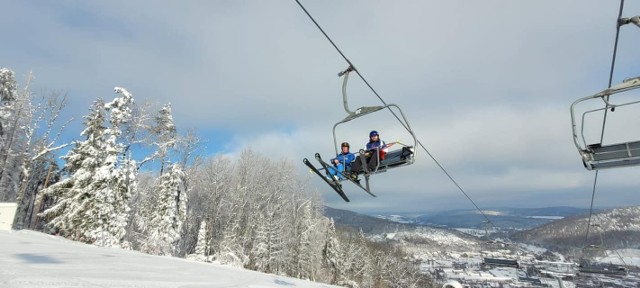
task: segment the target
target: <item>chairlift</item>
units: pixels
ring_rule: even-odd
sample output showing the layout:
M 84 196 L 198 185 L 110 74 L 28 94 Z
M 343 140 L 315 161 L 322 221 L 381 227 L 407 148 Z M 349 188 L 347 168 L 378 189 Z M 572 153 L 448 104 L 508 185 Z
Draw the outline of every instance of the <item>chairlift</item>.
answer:
M 521 268 L 517 260 L 512 259 L 500 258 L 484 257 L 483 259 L 482 266 L 497 267 L 517 268 Z
M 611 144 L 596 143 L 588 144 L 585 138 L 585 117 L 591 113 L 602 112 L 609 109 L 612 111 L 619 107 L 632 105 L 640 103 L 640 100 L 636 101 L 625 102 L 620 104 L 614 104 L 610 102 L 609 98 L 614 94 L 640 88 L 640 77 L 636 77 L 625 80 L 621 83 L 596 94 L 579 99 L 572 103 L 570 110 L 571 114 L 573 137 L 574 142 L 581 156 L 584 165 L 587 170 L 596 170 L 600 169 L 633 166 L 640 164 L 640 140 Z M 596 109 L 584 111 L 581 116 L 580 130 L 578 131 L 576 120 L 576 105 L 582 102 L 595 99 L 602 99 L 604 106 Z
M 624 276 L 628 275 L 628 269 L 625 267 L 620 265 L 604 263 L 595 263 L 586 261 L 582 261 L 579 265 L 578 269 L 580 273 L 587 274 L 615 275 Z
M 392 108 L 396 109 L 401 117 L 399 119 L 412 137 L 413 141 L 412 145 L 408 145 L 399 141 L 388 143 L 382 147 L 376 148 L 375 151 L 366 151 L 362 149 L 358 151 L 356 156 L 361 155 L 364 157 L 357 157 L 355 161 L 362 161 L 363 170 L 358 173 L 364 175 L 365 183 L 364 187 L 358 180 L 353 179 L 341 171 L 337 172 L 342 176 L 337 179 L 329 174 L 329 170 L 332 165 L 324 161 L 318 152 L 315 155 L 316 160 L 321 164 L 322 168 L 316 168 L 307 158 L 303 159 L 303 163 L 329 184 L 346 202 L 350 201 L 342 189 L 342 182 L 347 181 L 351 182 L 375 198 L 375 195 L 371 192 L 369 180 L 371 175 L 388 171 L 390 169 L 397 168 L 413 164 L 415 161 L 417 139 L 401 109 L 396 104 L 389 104 L 381 106 L 364 106 L 352 111 L 348 108 L 347 85 L 349 73 L 355 71 L 354 66 L 350 66 L 345 70 L 337 74 L 339 77 L 343 77 L 342 91 L 344 108 L 348 115 L 342 120 L 336 123 L 333 127 L 333 137 L 336 155 L 340 152 L 340 148 L 337 140 L 336 129 L 338 126 L 361 117 L 387 109 L 393 112 Z M 376 153 L 379 155 L 377 163 L 373 169 L 369 169 L 364 160 L 365 153 Z
M 605 263 L 595 262 L 594 259 L 598 257 L 609 257 L 607 250 L 604 247 L 604 240 L 602 235 L 602 231 L 599 229 L 599 244 L 590 244 L 582 248 L 582 255 L 579 260 L 578 271 L 584 274 L 620 275 L 627 275 L 628 272 L 626 267 L 611 263 Z M 600 224 L 591 224 L 592 227 L 600 228 Z
M 516 252 L 516 259 L 511 259 L 503 257 L 493 257 L 493 255 L 483 255 L 484 250 L 495 250 L 495 246 L 499 246 L 499 248 L 507 248 L 510 250 L 512 250 L 510 243 L 505 242 L 499 239 L 490 239 L 487 227 L 488 227 L 490 221 L 484 221 L 485 236 L 487 240 L 481 243 L 481 255 L 483 260 L 481 266 L 486 268 L 505 267 L 520 269 L 519 258 L 517 251 Z M 513 248 L 518 249 L 514 246 Z

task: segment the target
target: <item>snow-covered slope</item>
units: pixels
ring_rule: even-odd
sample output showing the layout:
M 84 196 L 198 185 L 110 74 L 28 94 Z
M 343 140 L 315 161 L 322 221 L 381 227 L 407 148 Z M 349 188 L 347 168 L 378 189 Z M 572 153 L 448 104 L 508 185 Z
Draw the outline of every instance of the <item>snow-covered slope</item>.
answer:
M 137 252 L 111 248 L 98 247 L 72 241 L 59 237 L 26 230 L 0 231 L 0 287 L 111 287 L 180 287 L 184 288 L 225 287 L 269 288 L 274 287 L 336 287 L 329 285 L 219 265 L 202 263 L 178 258 L 153 256 Z
M 640 207 L 628 207 L 608 210 L 594 214 L 590 222 L 588 216 L 569 217 L 561 220 L 555 221 L 528 231 L 524 231 L 513 235 L 514 241 L 532 243 L 560 249 L 579 248 L 585 247 L 588 245 L 596 245 L 603 248 L 612 249 L 634 248 L 640 246 Z M 584 240 L 589 226 L 589 241 Z

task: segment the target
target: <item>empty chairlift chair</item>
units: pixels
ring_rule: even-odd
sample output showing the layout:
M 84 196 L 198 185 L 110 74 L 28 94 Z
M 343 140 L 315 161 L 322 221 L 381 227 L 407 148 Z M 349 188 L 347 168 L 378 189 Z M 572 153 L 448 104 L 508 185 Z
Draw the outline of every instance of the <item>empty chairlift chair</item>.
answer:
M 640 103 L 640 101 L 633 101 L 620 104 L 612 104 L 609 99 L 614 94 L 640 88 L 640 77 L 625 80 L 622 83 L 593 95 L 576 100 L 571 106 L 571 114 L 573 137 L 574 142 L 582 158 L 583 163 L 586 169 L 593 170 L 640 165 L 640 140 L 636 141 L 626 141 L 621 143 L 607 144 L 599 143 L 587 144 L 585 137 L 585 116 L 591 113 L 600 112 L 605 113 L 607 109 L 614 109 L 618 107 L 626 106 Z M 604 102 L 604 107 L 599 108 L 582 112 L 581 117 L 580 128 L 578 131 L 578 124 L 576 121 L 576 107 L 579 103 L 594 99 L 600 99 Z M 637 127 L 630 127 L 633 129 L 640 129 Z

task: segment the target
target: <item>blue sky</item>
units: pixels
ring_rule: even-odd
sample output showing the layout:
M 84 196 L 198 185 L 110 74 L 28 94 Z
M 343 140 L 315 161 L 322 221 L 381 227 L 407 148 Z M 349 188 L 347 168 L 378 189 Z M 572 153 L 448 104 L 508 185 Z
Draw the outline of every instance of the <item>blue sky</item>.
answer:
M 181 131 L 192 128 L 199 132 L 209 155 L 224 153 L 232 156 L 247 146 L 274 159 L 284 158 L 299 164 L 301 177 L 309 177 L 310 185 L 320 191 L 329 206 L 366 213 L 474 208 L 422 150 L 415 165 L 374 176 L 371 187 L 380 197 L 372 198 L 353 187 L 345 186 L 353 202 L 346 203 L 306 171 L 300 160 L 319 152 L 327 158 L 334 153 L 332 126 L 346 116 L 342 105 L 341 80 L 336 74 L 348 66 L 293 1 L 11 1 L 3 4 L 4 15 L 0 20 L 3 30 L 2 65 L 14 70 L 21 81 L 33 71 L 36 91 L 67 91 L 72 109 L 79 119 L 97 97 L 112 99 L 114 86 L 126 87 L 139 101 L 145 99 L 172 104 L 174 116 Z M 607 88 L 619 1 L 447 1 L 301 1 L 386 102 L 401 106 L 420 140 L 480 207 L 510 206 L 533 207 L 562 205 L 589 207 L 594 174 L 584 169 L 571 139 L 569 105 L 575 100 Z M 600 171 L 596 197 L 596 206 L 638 205 L 639 167 Z M 409 137 L 390 114 L 384 112 L 340 130 L 337 141 L 350 141 L 353 147 L 364 146 L 369 130 L 379 130 L 383 140 L 409 142 Z M 614 84 L 638 74 L 640 27 L 622 26 Z M 349 84 L 350 108 L 380 104 L 378 99 L 354 76 Z M 640 140 L 640 133 L 625 129 L 640 121 L 633 118 L 610 131 Z M 627 0 L 623 17 L 640 15 L 640 4 Z

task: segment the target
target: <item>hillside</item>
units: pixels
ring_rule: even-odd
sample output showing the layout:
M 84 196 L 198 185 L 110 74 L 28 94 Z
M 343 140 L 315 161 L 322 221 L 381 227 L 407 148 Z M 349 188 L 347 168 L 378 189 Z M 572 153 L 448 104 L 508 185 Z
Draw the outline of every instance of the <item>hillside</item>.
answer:
M 511 236 L 514 241 L 528 243 L 545 247 L 562 252 L 577 253 L 584 247 L 591 245 L 608 249 L 636 248 L 640 246 L 640 207 L 629 207 L 627 208 L 619 208 L 607 210 L 594 214 L 591 220 L 591 227 L 589 230 L 589 239 L 586 238 L 588 223 L 588 215 L 574 216 L 551 222 L 529 230 L 515 233 Z
M 506 208 L 486 210 L 492 221 L 496 221 L 499 227 L 511 230 L 515 228 L 516 232 L 499 234 L 510 238 L 510 242 L 529 244 L 550 249 L 569 256 L 594 256 L 602 256 L 604 249 L 640 248 L 640 207 L 619 208 L 600 211 L 593 214 L 588 242 L 585 237 L 588 218 L 588 214 L 583 213 L 585 209 L 566 207 L 550 207 L 537 209 L 526 209 Z M 481 216 L 470 210 L 454 210 L 432 215 L 430 219 L 438 219 L 436 227 L 426 225 L 421 220 L 414 223 L 399 223 L 377 217 L 326 207 L 324 216 L 333 217 L 337 226 L 362 231 L 378 239 L 405 243 L 412 247 L 426 251 L 473 251 L 479 249 L 479 239 L 456 230 L 442 227 L 445 221 L 469 221 Z M 402 216 L 401 221 L 410 222 L 413 220 Z M 539 225 L 534 225 L 538 220 L 545 222 Z M 532 226 L 531 230 L 522 230 L 527 226 Z M 397 214 L 389 219 L 399 219 Z M 582 249 L 590 245 L 591 249 Z M 423 220 L 428 218 L 418 217 Z
M 409 231 L 414 229 L 419 226 L 412 224 L 400 223 L 361 214 L 346 210 L 336 209 L 329 207 L 325 207 L 324 215 L 329 218 L 333 218 L 337 227 L 352 229 L 358 231 L 362 230 L 365 234 L 376 234 L 389 233 L 401 231 Z
M 399 223 L 388 220 L 361 214 L 350 211 L 325 207 L 325 216 L 333 218 L 337 227 L 351 229 L 359 231 L 361 229 L 365 233 L 371 236 L 373 240 L 380 241 L 389 241 L 393 243 L 403 243 L 405 247 L 412 247 L 412 250 L 418 249 L 424 251 L 447 251 L 451 252 L 477 250 L 478 242 L 477 238 L 453 229 L 439 228 L 423 226 L 415 224 Z

